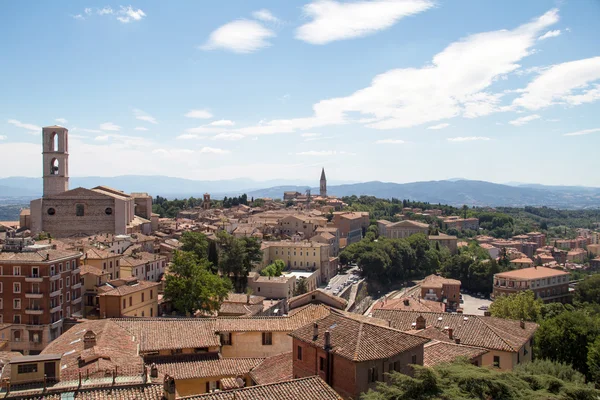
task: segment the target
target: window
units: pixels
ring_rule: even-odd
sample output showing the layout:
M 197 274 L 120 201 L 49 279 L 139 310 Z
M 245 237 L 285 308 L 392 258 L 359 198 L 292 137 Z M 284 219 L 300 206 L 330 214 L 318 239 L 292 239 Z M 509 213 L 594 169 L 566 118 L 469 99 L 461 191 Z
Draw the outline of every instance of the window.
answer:
M 141 316 L 144 317 L 145 316 L 145 312 L 143 311 L 142 310 Z
M 297 358 L 298 360 L 302 360 L 302 348 L 303 347 L 299 346 L 297 348 Z
M 417 364 L 417 355 L 412 355 L 412 358 L 411 363 L 413 364 Z
M 494 356 L 493 361 L 493 366 L 497 368 L 500 368 L 500 357 L 498 356 Z
M 103 269 L 106 270 L 106 262 L 104 262 L 103 265 Z
M 127 300 L 123 299 L 122 304 L 122 308 L 125 309 L 126 307 L 126 301 Z
M 400 363 L 401 362 L 398 361 L 394 362 L 394 371 L 400 372 Z
M 377 381 L 378 379 L 378 372 L 377 367 L 372 367 L 374 368 L 369 368 L 368 373 L 368 383 L 372 383 Z
M 110 269 L 114 268 L 113 267 L 113 263 L 114 262 L 110 261 L 109 266 Z
M 144 302 L 145 300 L 145 298 L 144 293 L 141 293 L 141 301 Z
M 4 292 L 3 291 L 3 282 L 0 282 L 0 293 Z
M 230 333 L 221 333 L 220 336 L 222 345 L 232 345 L 232 334 Z
M 54 208 L 48 208 L 47 213 L 47 214 L 53 216 L 51 215 L 55 215 L 56 212 Z
M 70 277 L 66 277 L 66 286 L 69 287 L 70 287 Z
M 131 308 L 132 304 L 132 298 L 130 295 L 129 300 L 129 305 Z
M 112 208 L 109 207 L 105 209 L 105 214 L 107 215 L 111 215 L 113 211 Z
M 150 311 L 150 316 L 153 317 L 153 308 L 151 308 Z
M 0 298 L 0 309 L 3 309 L 3 300 L 4 299 Z
M 62 289 L 63 287 L 63 279 L 60 279 L 59 284 L 59 289 Z
M 394 371 L 394 363 L 389 363 L 388 368 L 388 372 L 390 372 Z
M 76 204 L 76 216 L 84 216 L 84 205 L 82 204 Z
M 35 373 L 37 372 L 37 364 L 21 364 L 23 365 L 18 365 L 18 374 Z
M 66 294 L 66 301 L 69 302 L 71 297 L 71 293 L 68 291 Z
M 262 345 L 272 345 L 272 333 L 270 332 L 263 332 L 262 335 Z
M 21 283 L 17 282 L 14 282 L 13 285 L 13 293 L 21 293 Z
M 150 290 L 150 299 L 153 299 L 153 290 Z
M 319 370 L 321 371 L 325 371 L 325 358 L 323 357 L 319 357 Z
M 20 276 L 21 274 L 21 267 L 19 266 L 13 266 L 13 275 L 16 276 Z
M 63 265 L 61 262 L 59 265 L 59 272 L 61 272 L 62 274 L 63 270 Z
M 21 299 L 13 299 L 13 309 L 21 309 Z
M 520 351 L 518 351 L 517 354 L 517 364 L 521 363 L 520 362 Z
M 32 271 L 31 276 L 34 277 L 39 277 L 39 267 L 32 267 Z
M 21 322 L 21 316 L 18 314 L 14 315 L 13 316 L 13 323 L 16 324 L 20 324 Z

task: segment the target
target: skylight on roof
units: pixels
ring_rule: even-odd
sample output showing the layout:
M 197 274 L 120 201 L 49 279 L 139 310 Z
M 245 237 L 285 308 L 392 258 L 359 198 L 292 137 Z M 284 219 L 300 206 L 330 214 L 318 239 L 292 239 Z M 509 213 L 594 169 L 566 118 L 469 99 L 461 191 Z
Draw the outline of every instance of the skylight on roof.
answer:
M 82 338 L 77 338 L 79 339 L 74 340 L 71 342 L 69 343 L 72 345 L 82 340 L 80 339 Z
M 62 355 L 65 356 L 75 353 L 75 352 L 74 348 L 73 350 L 67 351 L 67 352 Z

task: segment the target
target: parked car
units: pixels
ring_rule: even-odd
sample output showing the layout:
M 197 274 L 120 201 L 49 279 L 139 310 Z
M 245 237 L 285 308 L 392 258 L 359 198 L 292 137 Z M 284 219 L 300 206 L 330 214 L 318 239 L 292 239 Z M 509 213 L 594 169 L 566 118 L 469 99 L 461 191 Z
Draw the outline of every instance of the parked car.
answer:
M 481 310 L 486 311 L 490 308 L 486 305 L 481 305 L 478 309 Z
M 327 285 L 325 289 L 327 290 L 331 290 L 331 285 Z

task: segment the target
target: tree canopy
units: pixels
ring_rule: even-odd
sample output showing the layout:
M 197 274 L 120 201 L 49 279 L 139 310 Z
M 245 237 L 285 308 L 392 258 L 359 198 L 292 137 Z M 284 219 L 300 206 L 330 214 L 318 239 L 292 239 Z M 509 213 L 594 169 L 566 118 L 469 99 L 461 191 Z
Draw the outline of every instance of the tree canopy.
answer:
M 575 299 L 580 302 L 596 303 L 600 303 L 600 274 L 596 274 L 588 277 L 582 281 L 578 283 L 577 288 L 575 292 Z
M 271 264 L 264 268 L 260 271 L 260 275 L 265 276 L 269 276 L 276 277 L 281 276 L 282 272 L 285 268 L 286 266 L 284 261 L 279 259 L 277 260 L 276 260 Z
M 500 296 L 496 298 L 490 307 L 491 316 L 508 319 L 523 320 L 535 322 L 539 320 L 541 316 L 543 304 L 542 299 L 536 299 L 535 293 L 530 290 L 504 296 Z

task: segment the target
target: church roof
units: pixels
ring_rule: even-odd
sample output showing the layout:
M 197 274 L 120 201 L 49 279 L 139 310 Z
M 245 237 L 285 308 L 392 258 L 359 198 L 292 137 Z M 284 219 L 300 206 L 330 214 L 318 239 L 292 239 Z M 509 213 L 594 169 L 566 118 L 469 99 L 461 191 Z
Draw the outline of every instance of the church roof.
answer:
M 73 189 L 64 192 L 49 196 L 45 196 L 45 198 L 50 198 L 73 199 L 82 198 L 89 199 L 105 199 L 108 197 L 107 194 L 93 190 L 88 189 L 80 187 Z
M 97 186 L 92 189 L 92 190 L 115 198 L 122 199 L 126 200 L 131 198 L 131 196 L 122 191 L 106 186 Z

